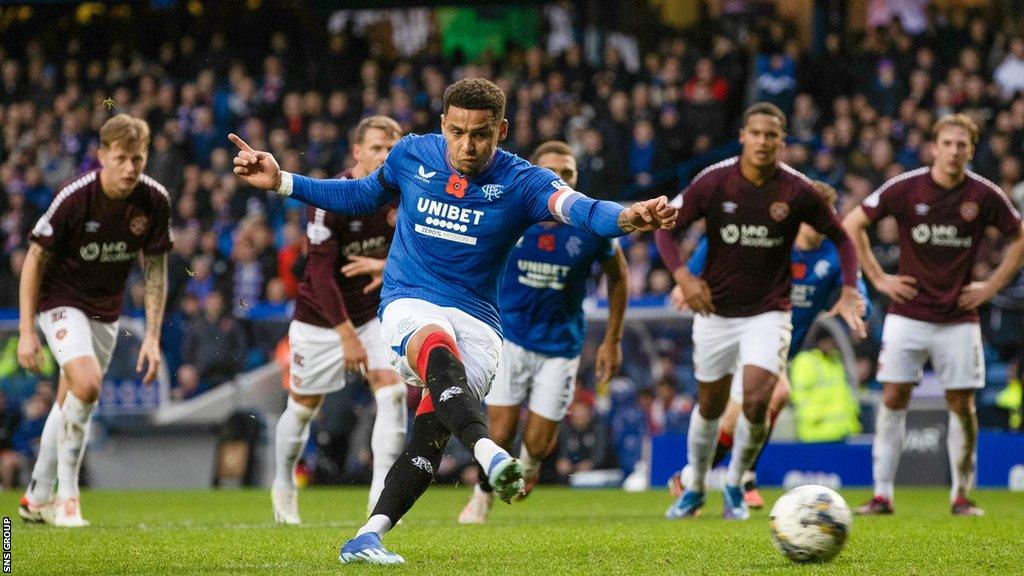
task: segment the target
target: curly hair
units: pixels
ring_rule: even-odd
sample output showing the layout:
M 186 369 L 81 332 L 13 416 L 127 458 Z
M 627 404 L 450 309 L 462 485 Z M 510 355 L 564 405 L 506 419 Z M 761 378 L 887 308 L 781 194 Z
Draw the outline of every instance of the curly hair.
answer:
M 455 82 L 446 89 L 443 96 L 443 113 L 447 113 L 449 108 L 453 106 L 469 110 L 486 110 L 491 112 L 495 121 L 499 121 L 505 117 L 506 99 L 504 94 L 496 84 L 484 78 L 469 78 Z

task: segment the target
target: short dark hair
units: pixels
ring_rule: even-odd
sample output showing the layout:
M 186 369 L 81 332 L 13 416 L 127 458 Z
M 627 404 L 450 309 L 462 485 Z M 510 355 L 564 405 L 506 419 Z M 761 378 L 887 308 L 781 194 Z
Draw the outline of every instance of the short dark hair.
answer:
M 469 78 L 455 82 L 446 89 L 443 96 L 443 113 L 447 113 L 450 106 L 471 110 L 487 110 L 491 112 L 495 121 L 499 121 L 504 118 L 506 105 L 505 95 L 497 85 L 484 78 Z
M 787 128 L 787 119 L 785 113 L 776 105 L 766 102 L 759 102 L 752 105 L 745 110 L 742 120 L 744 127 L 749 119 L 752 115 L 762 114 L 775 117 L 779 119 L 783 131 L 785 132 Z
M 540 144 L 534 151 L 530 157 L 529 161 L 534 164 L 537 164 L 541 157 L 551 153 L 570 156 L 575 156 L 572 149 L 566 142 L 555 140 L 551 140 Z

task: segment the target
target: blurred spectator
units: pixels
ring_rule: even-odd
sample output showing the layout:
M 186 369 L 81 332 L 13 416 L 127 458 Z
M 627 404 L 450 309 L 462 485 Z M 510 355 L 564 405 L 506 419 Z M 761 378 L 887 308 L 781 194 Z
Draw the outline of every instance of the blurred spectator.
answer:
M 565 478 L 576 472 L 592 470 L 602 465 L 607 455 L 608 443 L 607 432 L 598 420 L 594 418 L 591 406 L 582 402 L 574 401 L 569 410 L 568 421 L 562 425 L 559 431 L 557 468 L 560 475 Z
M 214 291 L 208 294 L 203 305 L 203 313 L 191 323 L 184 339 L 182 353 L 183 366 L 178 370 L 179 386 L 182 386 L 183 371 L 186 378 L 185 384 L 194 387 L 212 387 L 231 379 L 243 366 L 246 354 L 246 344 L 244 335 L 236 320 L 226 310 L 223 296 L 218 292 Z M 195 378 L 191 374 L 194 370 Z
M 1017 36 L 1011 40 L 1008 52 L 998 67 L 994 70 L 993 77 L 1000 89 L 1003 100 L 1009 100 L 1024 88 L 1024 37 Z
M 844 366 L 834 340 L 829 334 L 823 333 L 813 348 L 799 353 L 791 362 L 790 371 L 791 393 L 790 401 L 795 411 L 798 438 L 804 442 L 835 442 L 860 433 L 859 414 L 859 405 L 847 380 Z
M 21 463 L 21 459 L 15 449 L 13 442 L 16 432 L 22 420 L 22 415 L 17 406 L 13 406 L 8 403 L 6 394 L 0 391 L 0 485 L 4 489 L 10 489 L 18 485 L 18 476 Z

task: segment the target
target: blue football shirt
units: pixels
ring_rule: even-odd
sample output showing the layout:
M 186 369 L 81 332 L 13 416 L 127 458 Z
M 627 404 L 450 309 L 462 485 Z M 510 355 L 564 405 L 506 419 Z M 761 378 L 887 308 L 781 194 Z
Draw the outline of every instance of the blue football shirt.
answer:
M 582 305 L 586 292 L 586 283 L 592 272 L 594 263 L 604 262 L 615 256 L 615 241 L 558 223 L 541 223 L 530 227 L 516 245 L 509 259 L 501 285 L 499 299 L 502 326 L 507 339 L 528 350 L 551 356 L 573 358 L 581 353 L 585 336 L 585 322 Z

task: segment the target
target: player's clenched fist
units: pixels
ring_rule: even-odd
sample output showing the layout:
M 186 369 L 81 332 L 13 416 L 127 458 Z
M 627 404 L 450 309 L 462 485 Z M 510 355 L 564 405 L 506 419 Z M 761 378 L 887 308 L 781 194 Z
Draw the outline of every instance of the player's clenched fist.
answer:
M 256 188 L 268 190 L 276 189 L 280 186 L 281 170 L 275 158 L 268 152 L 255 150 L 238 136 L 232 133 L 228 137 L 239 149 L 233 161 L 234 165 L 234 173 L 247 184 Z
M 678 210 L 669 204 L 665 195 L 652 199 L 634 203 L 620 214 L 618 223 L 621 229 L 627 232 L 640 231 L 649 231 L 659 229 L 672 229 L 675 225 Z

